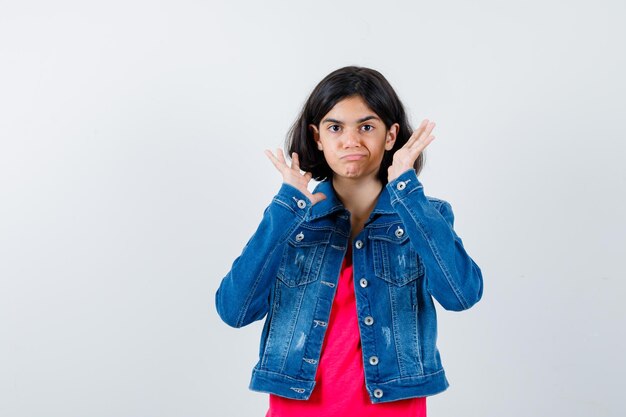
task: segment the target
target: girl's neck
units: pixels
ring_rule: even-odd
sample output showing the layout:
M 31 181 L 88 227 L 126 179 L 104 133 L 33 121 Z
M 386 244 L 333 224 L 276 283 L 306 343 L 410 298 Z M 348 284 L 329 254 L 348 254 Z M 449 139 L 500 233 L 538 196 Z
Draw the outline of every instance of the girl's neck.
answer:
M 378 198 L 383 187 L 382 183 L 376 177 L 372 177 L 365 179 L 354 179 L 342 177 L 333 177 L 332 184 L 336 195 L 350 213 L 353 219 L 358 221 L 365 222 L 376 205 Z

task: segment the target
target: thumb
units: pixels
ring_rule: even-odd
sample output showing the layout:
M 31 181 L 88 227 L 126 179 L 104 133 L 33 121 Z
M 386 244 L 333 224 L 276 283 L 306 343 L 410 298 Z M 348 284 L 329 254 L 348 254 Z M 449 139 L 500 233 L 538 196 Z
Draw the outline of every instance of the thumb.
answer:
M 313 194 L 312 195 L 310 199 L 312 201 L 312 205 L 316 204 L 321 201 L 327 198 L 326 195 L 320 192 Z

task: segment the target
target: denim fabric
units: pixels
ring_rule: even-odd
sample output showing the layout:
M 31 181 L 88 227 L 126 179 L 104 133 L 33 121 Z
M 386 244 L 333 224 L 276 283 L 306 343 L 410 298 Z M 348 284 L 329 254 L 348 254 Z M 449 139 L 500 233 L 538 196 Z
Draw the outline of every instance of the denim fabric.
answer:
M 321 181 L 313 192 L 323 192 L 328 198 L 312 206 L 310 200 L 293 186 L 284 183 L 265 210 L 261 223 L 221 282 L 215 294 L 216 309 L 222 320 L 232 327 L 241 327 L 266 317 L 260 340 L 259 359 L 252 372 L 249 389 L 304 400 L 308 399 L 315 385 L 315 376 L 342 262 L 348 245 L 352 244 L 355 289 L 366 385 L 372 404 L 439 393 L 449 386 L 436 345 L 437 331 L 436 313 L 433 298 L 446 310 L 461 311 L 469 308 L 481 299 L 483 290 L 482 272 L 465 250 L 461 239 L 453 229 L 454 216 L 450 204 L 444 200 L 426 196 L 414 170 L 410 169 L 386 185 L 362 231 L 350 242 L 350 214 L 335 195 L 330 181 Z

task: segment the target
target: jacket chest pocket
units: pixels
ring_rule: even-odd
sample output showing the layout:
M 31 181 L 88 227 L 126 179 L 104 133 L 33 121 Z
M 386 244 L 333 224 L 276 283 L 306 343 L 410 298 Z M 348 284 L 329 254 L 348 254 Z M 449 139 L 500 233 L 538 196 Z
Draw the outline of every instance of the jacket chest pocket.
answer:
M 289 287 L 293 287 L 307 284 L 317 279 L 321 267 L 324 254 L 330 240 L 332 230 L 326 229 L 312 229 L 305 227 L 300 227 L 294 231 L 285 244 L 277 275 L 280 280 Z
M 401 286 L 417 279 L 424 274 L 424 269 L 417 253 L 412 247 L 402 224 L 403 223 L 399 222 L 387 227 L 373 229 L 370 233 L 370 238 L 372 242 L 374 266 L 374 271 L 377 277 L 396 285 Z

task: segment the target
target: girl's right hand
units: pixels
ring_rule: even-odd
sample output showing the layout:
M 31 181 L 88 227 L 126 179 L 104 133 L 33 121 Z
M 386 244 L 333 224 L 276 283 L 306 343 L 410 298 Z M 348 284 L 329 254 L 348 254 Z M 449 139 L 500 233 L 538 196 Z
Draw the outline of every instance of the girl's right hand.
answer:
M 270 150 L 265 150 L 264 152 L 282 175 L 283 177 L 283 182 L 294 187 L 307 196 L 313 205 L 327 198 L 323 193 L 317 193 L 313 194 L 307 189 L 308 184 L 312 178 L 312 174 L 310 172 L 300 173 L 299 161 L 297 153 L 292 153 L 292 162 L 291 167 L 288 166 L 283 155 L 282 149 L 278 148 L 275 156 Z

